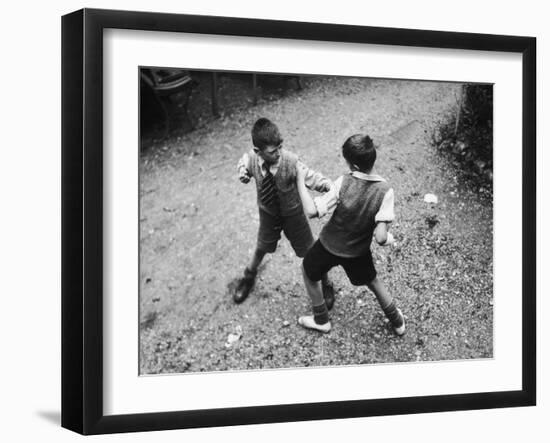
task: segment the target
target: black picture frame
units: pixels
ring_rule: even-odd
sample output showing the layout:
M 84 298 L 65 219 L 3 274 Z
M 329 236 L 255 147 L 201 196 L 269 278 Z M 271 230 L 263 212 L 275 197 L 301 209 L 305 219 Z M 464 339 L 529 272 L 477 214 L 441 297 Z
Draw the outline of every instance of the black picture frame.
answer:
M 536 404 L 536 106 L 536 39 L 531 37 L 491 35 L 342 25 L 155 13 L 85 9 L 63 16 L 62 21 L 62 426 L 82 434 L 96 434 L 295 421 L 526 406 Z M 110 28 L 122 29 L 308 40 L 433 48 L 446 48 L 517 53 L 522 54 L 522 172 L 522 224 L 522 389 L 516 391 L 494 392 L 296 404 L 284 404 L 224 409 L 194 410 L 105 416 L 102 408 L 103 400 L 103 169 L 103 56 L 102 39 L 103 31 Z

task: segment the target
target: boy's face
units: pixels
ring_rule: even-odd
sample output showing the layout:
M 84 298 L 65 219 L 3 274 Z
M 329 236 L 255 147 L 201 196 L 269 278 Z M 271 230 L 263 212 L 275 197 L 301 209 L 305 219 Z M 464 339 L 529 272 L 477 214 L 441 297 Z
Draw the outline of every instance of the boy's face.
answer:
M 270 165 L 274 164 L 278 162 L 280 158 L 280 151 L 282 147 L 282 143 L 281 145 L 275 146 L 268 145 L 262 150 L 256 148 L 255 151 L 266 163 Z

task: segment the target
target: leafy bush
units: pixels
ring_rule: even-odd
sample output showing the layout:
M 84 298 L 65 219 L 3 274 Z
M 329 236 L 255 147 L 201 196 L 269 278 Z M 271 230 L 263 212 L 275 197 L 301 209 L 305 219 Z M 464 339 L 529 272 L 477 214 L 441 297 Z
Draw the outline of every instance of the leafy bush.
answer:
M 440 150 L 450 152 L 463 166 L 468 172 L 472 172 L 488 181 L 492 181 L 493 167 L 493 85 L 468 84 L 463 86 L 462 99 L 457 108 L 456 112 L 441 123 L 434 137 L 434 143 Z

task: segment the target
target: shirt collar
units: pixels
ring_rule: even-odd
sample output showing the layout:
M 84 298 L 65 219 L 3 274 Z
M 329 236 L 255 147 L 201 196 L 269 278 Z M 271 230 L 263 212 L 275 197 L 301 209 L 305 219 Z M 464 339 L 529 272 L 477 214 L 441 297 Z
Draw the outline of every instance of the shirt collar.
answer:
M 369 174 L 359 171 L 353 171 L 349 174 L 357 178 L 364 180 L 378 182 L 382 182 L 386 181 L 385 179 L 377 174 Z

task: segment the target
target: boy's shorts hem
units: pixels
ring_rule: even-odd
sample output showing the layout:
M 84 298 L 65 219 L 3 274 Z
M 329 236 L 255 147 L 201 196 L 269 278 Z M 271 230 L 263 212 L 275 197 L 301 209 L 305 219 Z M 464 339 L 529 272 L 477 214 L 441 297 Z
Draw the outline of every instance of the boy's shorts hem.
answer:
M 269 253 L 275 252 L 278 242 L 281 237 L 281 231 L 283 231 L 290 242 L 297 256 L 303 259 L 314 241 L 312 233 L 307 219 L 301 210 L 298 214 L 287 216 L 274 216 L 259 208 L 259 226 L 257 242 L 257 249 Z
M 350 258 L 337 256 L 328 251 L 318 239 L 305 256 L 303 263 L 304 270 L 309 279 L 313 281 L 320 281 L 324 275 L 332 268 L 336 266 L 342 266 L 352 284 L 356 286 L 360 286 L 365 285 L 373 281 L 376 277 L 377 273 L 373 263 L 372 256 L 370 250 L 363 256 Z

